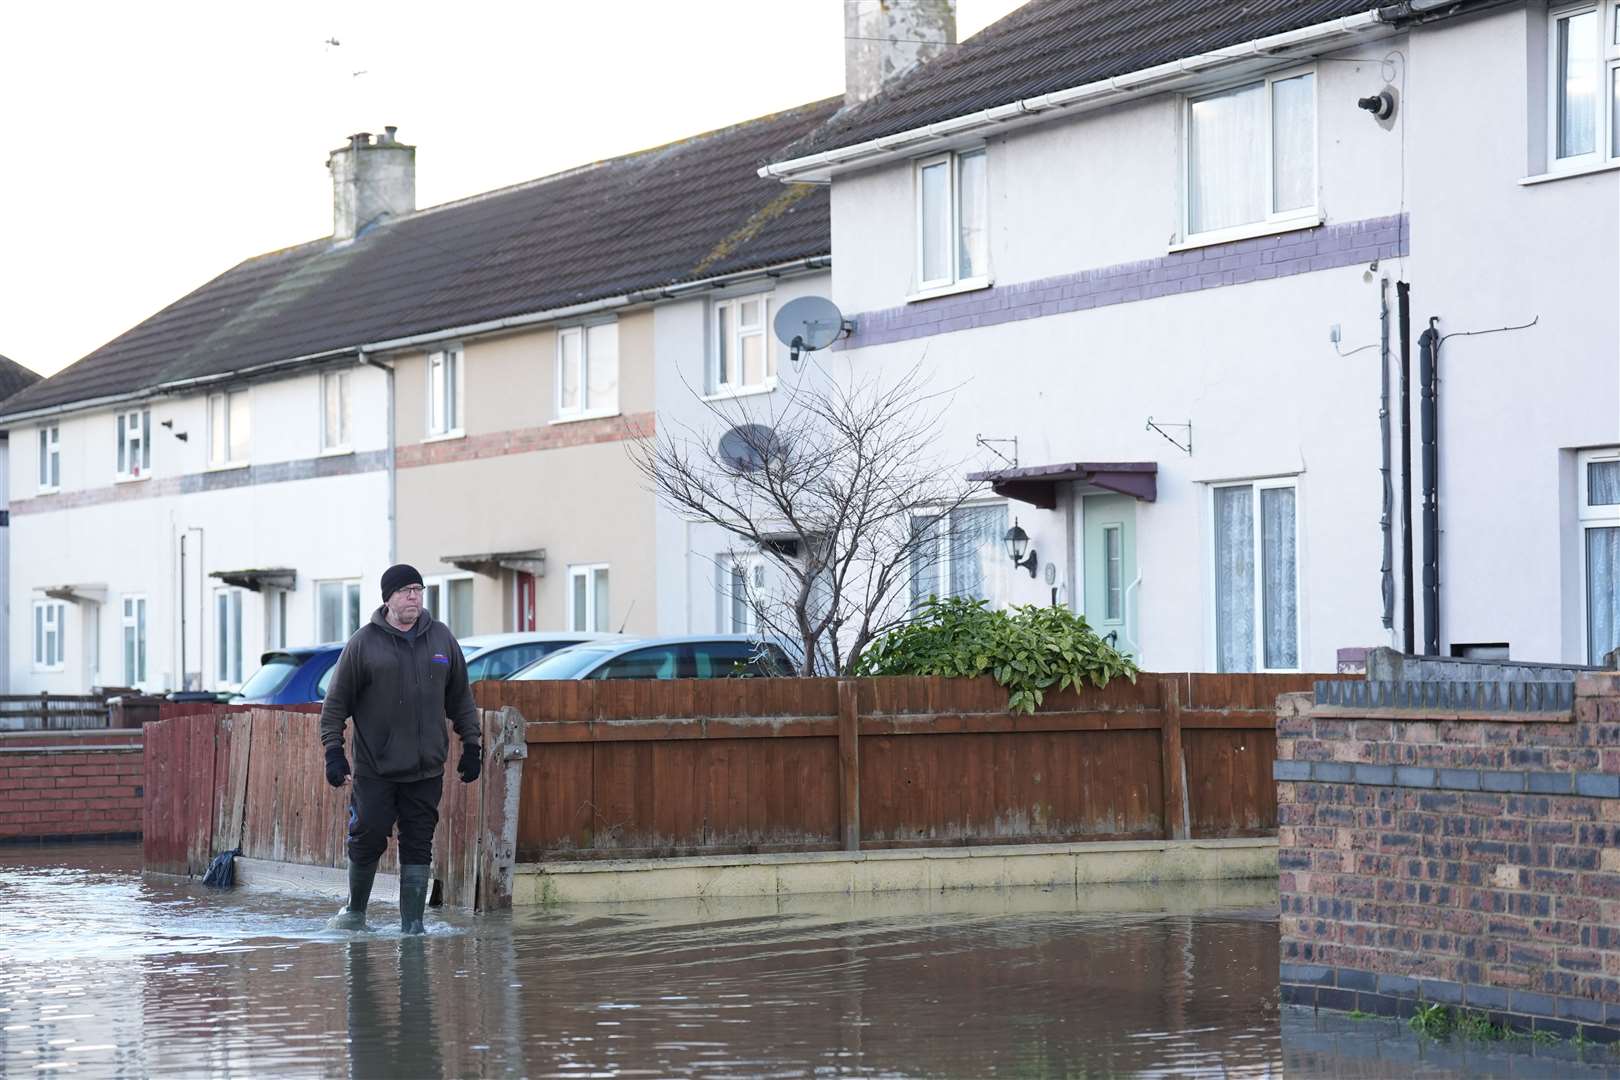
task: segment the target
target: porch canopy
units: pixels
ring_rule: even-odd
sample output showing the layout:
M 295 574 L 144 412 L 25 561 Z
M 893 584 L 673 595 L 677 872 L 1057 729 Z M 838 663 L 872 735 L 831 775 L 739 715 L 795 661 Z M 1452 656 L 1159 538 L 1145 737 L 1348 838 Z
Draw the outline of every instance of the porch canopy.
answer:
M 1157 464 L 1152 462 L 1084 463 L 1070 462 L 969 473 L 968 481 L 989 483 L 998 495 L 1049 510 L 1056 507 L 1058 484 L 1077 483 L 1099 490 L 1128 495 L 1147 502 L 1155 501 Z
M 267 568 L 212 572 L 209 576 L 219 580 L 228 585 L 258 592 L 268 588 L 287 590 L 293 590 L 296 586 L 296 570 L 289 568 Z
M 542 547 L 522 551 L 452 555 L 441 556 L 440 561 L 464 571 L 491 576 L 496 576 L 507 570 L 531 574 L 537 578 L 545 575 L 546 552 Z

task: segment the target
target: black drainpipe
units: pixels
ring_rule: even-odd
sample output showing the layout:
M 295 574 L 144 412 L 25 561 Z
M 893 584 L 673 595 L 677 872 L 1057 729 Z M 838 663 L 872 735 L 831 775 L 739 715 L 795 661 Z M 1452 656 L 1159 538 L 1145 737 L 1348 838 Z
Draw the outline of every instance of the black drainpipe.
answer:
M 1402 620 L 1402 653 L 1413 654 L 1415 645 L 1412 535 L 1411 526 L 1412 486 L 1410 384 L 1410 314 L 1409 283 L 1397 281 L 1398 315 L 1401 359 L 1399 384 L 1401 452 L 1401 530 L 1402 552 L 1401 570 Z
M 1391 473 L 1390 382 L 1390 316 L 1387 278 L 1380 278 L 1381 386 L 1379 416 L 1381 439 L 1381 461 L 1382 513 L 1381 517 L 1382 557 L 1380 580 L 1383 626 L 1387 631 L 1393 628 L 1394 604 L 1392 512 L 1393 497 Z
M 1439 656 L 1439 588 L 1438 471 L 1437 420 L 1439 334 L 1435 328 L 1437 317 L 1430 317 L 1430 327 L 1419 337 L 1421 396 L 1420 430 L 1422 445 L 1423 522 L 1424 655 Z

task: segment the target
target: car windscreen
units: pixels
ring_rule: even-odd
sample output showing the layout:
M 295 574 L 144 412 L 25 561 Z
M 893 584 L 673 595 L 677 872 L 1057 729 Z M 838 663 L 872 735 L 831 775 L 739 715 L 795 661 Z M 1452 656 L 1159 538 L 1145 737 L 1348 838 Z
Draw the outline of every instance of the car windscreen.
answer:
M 251 699 L 269 697 L 282 689 L 300 665 L 299 659 L 289 654 L 276 654 L 270 656 L 262 666 L 243 684 L 238 693 L 241 698 Z
M 574 679 L 609 655 L 613 650 L 594 648 L 574 647 L 560 650 L 524 668 L 511 677 L 515 680 Z

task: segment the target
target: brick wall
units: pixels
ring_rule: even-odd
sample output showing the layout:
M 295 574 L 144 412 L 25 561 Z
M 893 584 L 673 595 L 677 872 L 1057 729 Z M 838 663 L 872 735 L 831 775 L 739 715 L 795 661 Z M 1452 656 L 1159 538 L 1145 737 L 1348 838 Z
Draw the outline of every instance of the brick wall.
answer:
M 143 782 L 142 734 L 138 731 L 105 731 L 0 733 L 0 843 L 30 840 L 106 838 L 134 838 L 141 834 Z
M 1283 997 L 1286 1002 L 1409 1016 L 1417 999 L 1482 1011 L 1522 1029 L 1613 1040 L 1620 1036 L 1620 676 L 1583 676 L 1558 710 L 1550 697 L 1507 708 L 1503 700 L 1452 692 L 1450 705 L 1409 708 L 1424 692 L 1405 700 L 1374 692 L 1380 704 L 1318 705 L 1311 695 L 1288 695 L 1279 705 L 1277 758 Z M 1316 700 L 1349 696 L 1324 692 Z

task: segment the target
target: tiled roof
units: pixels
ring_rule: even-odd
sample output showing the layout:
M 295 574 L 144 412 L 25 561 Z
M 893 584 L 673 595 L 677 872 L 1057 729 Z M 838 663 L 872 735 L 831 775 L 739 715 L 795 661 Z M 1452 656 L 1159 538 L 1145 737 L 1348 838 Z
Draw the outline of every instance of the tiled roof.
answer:
M 893 87 L 846 111 L 773 156 L 773 161 L 784 161 L 849 146 L 1043 94 L 1076 87 L 1244 42 L 1375 9 L 1373 0 L 1032 0 L 1024 6 L 899 80 Z
M 42 379 L 39 374 L 0 354 L 0 402 Z
M 324 239 L 248 259 L 57 374 L 26 390 L 0 408 L 5 415 L 123 394 L 397 338 L 536 312 L 824 255 L 830 251 L 828 196 L 823 188 L 759 179 L 755 171 L 772 153 L 825 121 L 839 103 L 833 99 L 426 211 L 378 227 L 343 245 Z

